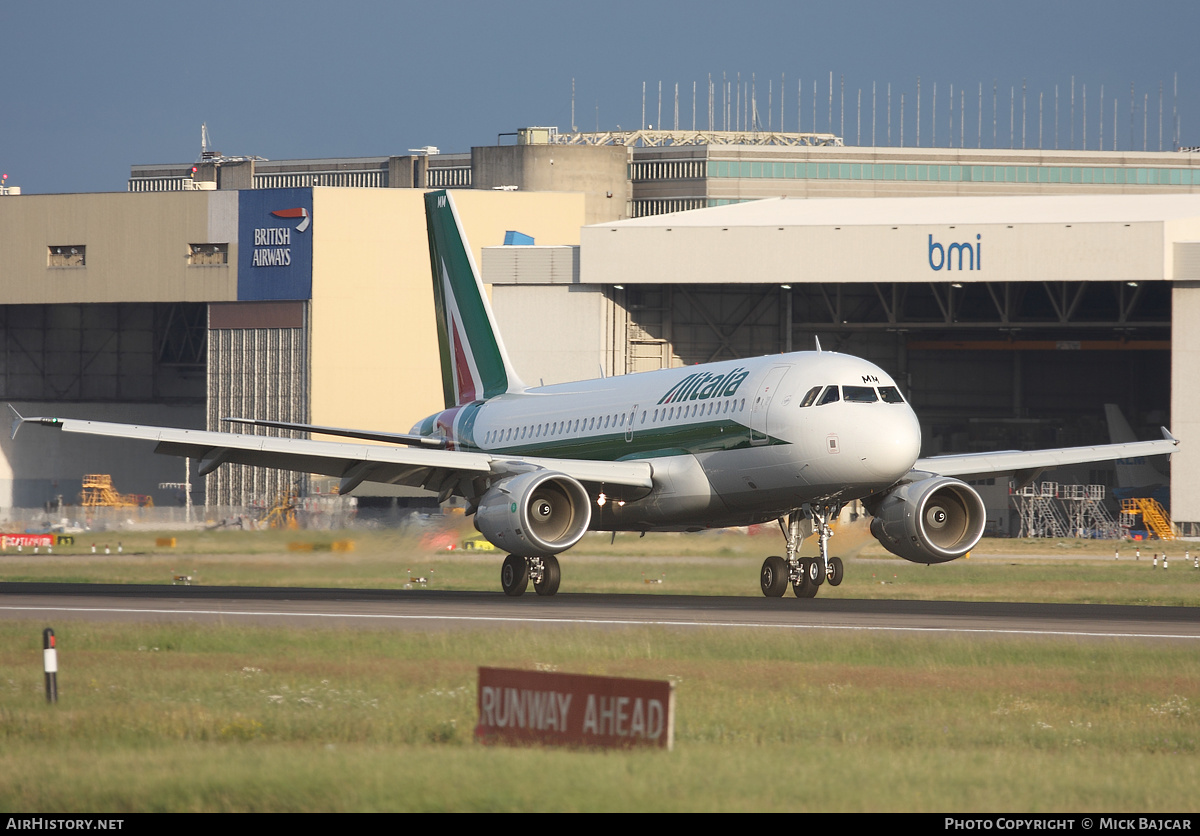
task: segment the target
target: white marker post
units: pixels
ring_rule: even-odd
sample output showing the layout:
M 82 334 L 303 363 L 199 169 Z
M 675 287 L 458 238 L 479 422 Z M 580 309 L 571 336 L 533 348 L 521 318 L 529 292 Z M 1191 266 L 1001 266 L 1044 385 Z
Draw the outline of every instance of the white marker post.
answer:
M 43 633 L 43 651 L 46 699 L 48 703 L 56 704 L 58 700 L 57 687 L 57 673 L 56 642 L 53 629 L 47 627 Z

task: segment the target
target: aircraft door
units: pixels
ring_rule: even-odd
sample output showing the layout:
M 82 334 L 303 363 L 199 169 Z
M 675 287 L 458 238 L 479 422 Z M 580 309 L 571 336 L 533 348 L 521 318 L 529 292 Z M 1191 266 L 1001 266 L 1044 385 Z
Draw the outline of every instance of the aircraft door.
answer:
M 788 370 L 789 366 L 775 366 L 767 374 L 754 397 L 749 420 L 751 445 L 763 445 L 768 441 L 767 424 L 769 408 L 779 388 L 780 382 Z
M 627 426 L 626 424 L 625 440 L 627 443 L 632 441 L 634 430 L 634 421 L 637 414 L 638 404 L 634 404 L 630 411 Z

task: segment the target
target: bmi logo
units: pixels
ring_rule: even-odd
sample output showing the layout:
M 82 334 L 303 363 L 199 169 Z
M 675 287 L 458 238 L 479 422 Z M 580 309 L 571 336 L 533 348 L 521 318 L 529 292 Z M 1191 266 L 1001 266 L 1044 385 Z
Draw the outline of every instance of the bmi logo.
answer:
M 935 271 L 948 270 L 982 270 L 981 234 L 976 234 L 976 241 L 973 245 L 968 242 L 944 245 L 933 240 L 932 233 L 928 237 L 928 262 L 931 269 Z

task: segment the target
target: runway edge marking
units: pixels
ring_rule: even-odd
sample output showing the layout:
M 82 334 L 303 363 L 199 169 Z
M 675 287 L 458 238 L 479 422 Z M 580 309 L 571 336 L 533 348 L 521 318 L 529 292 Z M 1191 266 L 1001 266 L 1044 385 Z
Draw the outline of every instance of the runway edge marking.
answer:
M 773 629 L 975 634 L 1112 638 L 1200 639 L 1200 635 L 1023 629 L 881 626 L 794 624 L 769 624 L 729 621 L 700 621 L 652 619 L 540 618 L 485 616 L 468 616 L 281 612 L 242 610 L 149 609 L 127 608 L 85 608 L 0 606 L 0 611 L 137 614 L 245 616 L 283 618 L 348 619 L 373 619 L 408 621 L 441 621 L 612 626 L 668 626 Z

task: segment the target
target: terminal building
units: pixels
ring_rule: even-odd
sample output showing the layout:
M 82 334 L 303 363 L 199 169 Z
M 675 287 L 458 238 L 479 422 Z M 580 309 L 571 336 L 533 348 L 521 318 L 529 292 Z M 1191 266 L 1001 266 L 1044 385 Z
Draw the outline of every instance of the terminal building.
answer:
M 226 415 L 403 431 L 441 406 L 421 190 L 453 187 L 513 360 L 526 382 L 554 382 L 822 346 L 867 357 L 898 377 L 923 423 L 925 454 L 1108 443 L 1104 404 L 1116 404 L 1143 439 L 1166 424 L 1182 442 L 1169 473 L 1174 519 L 1200 523 L 1200 476 L 1190 477 L 1197 396 L 1189 378 L 1200 314 L 1200 154 L 844 147 L 835 136 L 812 134 L 731 137 L 715 132 L 561 135 L 549 129 L 526 129 L 514 144 L 472 149 L 470 155 L 426 153 L 363 159 L 270 161 L 214 156 L 195 164 L 133 166 L 127 193 L 0 198 L 0 326 L 3 330 L 4 396 L 23 412 L 220 429 Z M 181 464 L 136 446 L 103 445 L 29 432 L 0 446 L 0 507 L 37 507 L 59 495 L 71 503 L 84 473 L 103 472 L 142 494 L 180 478 Z M 295 485 L 312 492 L 329 488 L 318 479 L 225 465 L 197 483 L 196 501 L 236 507 Z M 1002 486 L 995 486 L 993 532 L 1015 533 Z M 1100 465 L 1060 478 L 1112 485 L 1112 467 Z M 533 246 L 503 246 L 510 229 L 533 239 Z

